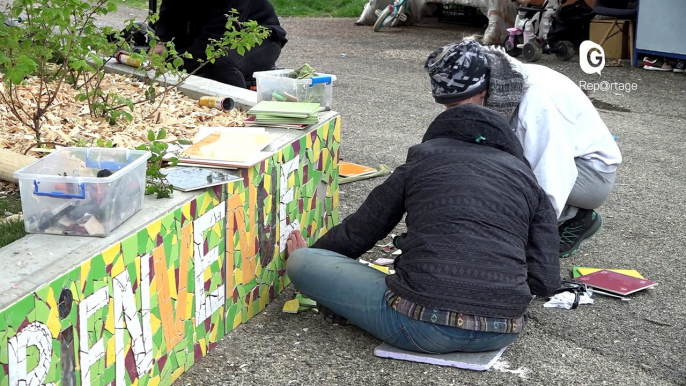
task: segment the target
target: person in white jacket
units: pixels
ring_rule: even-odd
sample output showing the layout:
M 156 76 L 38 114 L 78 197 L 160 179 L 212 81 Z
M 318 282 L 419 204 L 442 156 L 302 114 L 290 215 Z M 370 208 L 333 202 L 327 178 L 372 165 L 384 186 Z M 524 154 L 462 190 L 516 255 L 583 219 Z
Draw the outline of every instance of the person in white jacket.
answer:
M 425 68 L 430 76 L 434 99 L 449 108 L 466 103 L 474 103 L 496 110 L 508 121 L 523 146 L 524 154 L 541 186 L 547 194 L 558 216 L 560 243 L 560 257 L 567 257 L 577 252 L 582 243 L 600 230 L 604 221 L 596 211 L 606 201 L 614 186 L 616 169 L 622 163 L 622 156 L 615 140 L 590 100 L 577 85 L 566 76 L 544 66 L 522 63 L 512 58 L 499 48 L 482 46 L 473 38 L 467 38 L 461 42 L 447 45 L 433 52 L 426 61 Z

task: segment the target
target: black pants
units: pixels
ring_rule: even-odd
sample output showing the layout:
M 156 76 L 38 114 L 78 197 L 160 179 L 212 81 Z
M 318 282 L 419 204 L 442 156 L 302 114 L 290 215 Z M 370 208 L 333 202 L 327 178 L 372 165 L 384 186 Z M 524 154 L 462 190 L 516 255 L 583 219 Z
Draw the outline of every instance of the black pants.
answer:
M 266 40 L 259 46 L 254 47 L 242 56 L 235 50 L 231 50 L 226 56 L 216 59 L 214 63 L 207 63 L 196 75 L 238 87 L 246 88 L 245 78 L 251 78 L 254 72 L 270 70 L 275 64 L 281 53 L 281 45 L 274 41 L 270 40 Z

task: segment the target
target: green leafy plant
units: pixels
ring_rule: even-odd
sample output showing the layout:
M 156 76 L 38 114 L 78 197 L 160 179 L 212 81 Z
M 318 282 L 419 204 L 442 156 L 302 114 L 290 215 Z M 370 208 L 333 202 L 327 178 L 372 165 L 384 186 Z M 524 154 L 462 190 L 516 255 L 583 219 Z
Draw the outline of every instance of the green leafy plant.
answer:
M 169 91 L 177 87 L 206 65 L 227 54 L 229 50 L 235 50 L 241 55 L 266 39 L 269 31 L 254 21 L 240 22 L 234 9 L 227 16 L 227 29 L 222 39 L 211 39 L 204 58 L 194 58 L 188 53 L 179 53 L 172 42 L 161 43 L 165 49 L 160 54 L 154 51 L 135 53 L 122 31 L 95 26 L 96 19 L 116 10 L 116 5 L 109 0 L 17 0 L 0 15 L 0 71 L 3 75 L 3 83 L 0 87 L 0 100 L 22 124 L 33 131 L 35 142 L 25 152 L 36 146 L 67 145 L 62 143 L 44 142 L 40 136 L 45 115 L 54 105 L 65 84 L 70 84 L 77 92 L 76 101 L 87 103 L 91 117 L 102 117 L 112 125 L 132 122 L 135 106 L 142 103 L 156 104 L 155 108 L 149 117 L 159 109 Z M 119 50 L 128 51 L 131 58 L 145 64 L 141 68 L 146 71 L 144 76 L 149 85 L 139 97 L 127 98 L 102 89 L 106 66 Z M 155 47 L 160 41 L 151 31 L 150 47 Z M 189 74 L 183 66 L 194 61 L 198 63 Z M 156 21 L 158 16 L 152 15 L 140 25 Z M 28 97 L 32 102 L 28 108 L 20 102 Z M 126 29 L 137 28 L 132 20 L 128 20 Z M 153 81 L 162 78 L 164 85 L 156 85 Z
M 165 162 L 165 159 L 170 152 L 169 146 L 188 145 L 191 141 L 183 140 L 178 140 L 169 142 L 163 141 L 166 137 L 166 131 L 163 127 L 156 134 L 153 130 L 149 130 L 147 136 L 149 142 L 139 146 L 135 150 L 145 150 L 151 152 L 151 156 L 148 160 L 146 174 L 146 194 L 156 194 L 158 198 L 170 198 L 173 194 L 173 187 L 166 179 L 164 175 L 161 171 Z M 167 161 L 170 167 L 177 166 L 179 159 L 179 155 L 177 151 L 172 151 L 172 155 Z

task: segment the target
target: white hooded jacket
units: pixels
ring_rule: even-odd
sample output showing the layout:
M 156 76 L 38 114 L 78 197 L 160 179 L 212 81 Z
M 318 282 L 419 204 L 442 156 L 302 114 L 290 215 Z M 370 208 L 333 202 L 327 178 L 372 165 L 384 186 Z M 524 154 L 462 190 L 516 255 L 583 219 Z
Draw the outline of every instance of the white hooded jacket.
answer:
M 575 83 L 566 76 L 546 67 L 532 64 L 522 64 L 520 67 L 524 73 L 527 88 L 517 110 L 510 123 L 523 146 L 525 157 L 529 162 L 540 185 L 548 195 L 559 218 L 576 181 L 577 173 L 575 158 L 588 159 L 599 172 L 613 173 L 623 160 L 616 142 L 591 101 Z

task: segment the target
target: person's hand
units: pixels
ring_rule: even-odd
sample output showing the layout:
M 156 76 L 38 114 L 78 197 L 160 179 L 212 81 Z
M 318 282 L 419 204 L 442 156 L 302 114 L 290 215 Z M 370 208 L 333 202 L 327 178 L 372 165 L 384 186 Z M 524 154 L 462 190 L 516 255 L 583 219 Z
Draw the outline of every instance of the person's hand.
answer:
M 287 251 L 289 256 L 295 251 L 302 248 L 309 248 L 301 233 L 299 230 L 293 230 L 289 236 L 287 243 Z
M 153 52 L 159 55 L 163 55 L 166 49 L 163 43 L 159 43 L 154 47 Z

